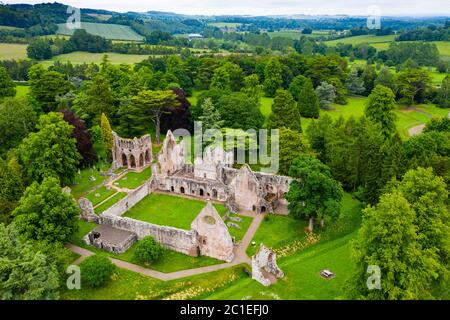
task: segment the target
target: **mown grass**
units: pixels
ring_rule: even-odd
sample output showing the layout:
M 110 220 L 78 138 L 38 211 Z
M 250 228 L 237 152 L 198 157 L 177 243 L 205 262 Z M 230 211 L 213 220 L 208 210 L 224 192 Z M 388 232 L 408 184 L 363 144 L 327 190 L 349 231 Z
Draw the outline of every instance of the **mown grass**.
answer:
M 143 171 L 139 172 L 130 172 L 128 173 L 124 176 L 114 182 L 114 185 L 118 186 L 118 187 L 130 189 L 135 189 L 142 185 L 146 181 L 151 178 L 151 167 L 146 167 Z
M 99 188 L 98 188 L 86 195 L 86 198 L 91 201 L 91 203 L 95 206 L 103 201 L 117 192 L 115 189 L 106 187 L 107 186 L 103 186 Z
M 80 173 L 76 175 L 74 183 L 71 187 L 72 191 L 72 195 L 76 198 L 80 198 L 80 197 L 85 195 L 92 189 L 101 184 L 109 178 L 100 174 L 103 172 L 107 171 L 110 164 L 102 163 L 98 164 L 91 168 L 87 168 L 80 171 Z M 91 181 L 90 178 L 92 176 L 96 179 Z
M 16 85 L 16 97 L 24 97 L 28 94 L 30 87 L 25 85 Z
M 121 192 L 117 192 L 114 196 L 109 199 L 95 208 L 94 211 L 97 214 L 99 214 L 103 212 L 109 208 L 120 200 L 124 198 L 127 194 L 128 193 Z
M 142 61 L 148 58 L 149 55 L 126 54 L 114 53 L 110 52 L 104 53 L 93 53 L 77 51 L 71 53 L 63 54 L 55 56 L 50 60 L 43 61 L 42 63 L 47 66 L 53 65 L 54 61 L 69 62 L 69 61 L 73 64 L 93 63 L 98 64 L 102 62 L 104 55 L 108 55 L 108 59 L 111 64 L 134 64 Z
M 191 223 L 200 212 L 206 205 L 205 201 L 188 199 L 181 197 L 162 194 L 150 194 L 125 213 L 123 216 L 159 225 L 170 226 L 187 230 L 191 230 Z M 218 212 L 223 214 L 226 210 L 225 206 L 220 204 L 213 204 L 218 211 Z

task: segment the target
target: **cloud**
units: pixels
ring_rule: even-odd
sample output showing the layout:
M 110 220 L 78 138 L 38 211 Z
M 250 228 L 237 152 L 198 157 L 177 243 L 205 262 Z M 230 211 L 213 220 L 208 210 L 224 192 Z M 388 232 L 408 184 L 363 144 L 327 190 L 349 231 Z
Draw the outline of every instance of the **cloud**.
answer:
M 95 8 L 122 12 L 133 11 L 143 12 L 148 11 L 163 11 L 190 14 L 221 15 L 286 15 L 290 14 L 327 15 L 341 14 L 358 15 L 365 15 L 370 6 L 375 5 L 379 7 L 382 15 L 428 15 L 432 14 L 439 15 L 450 15 L 450 6 L 448 0 L 433 0 L 429 1 L 417 0 L 373 0 L 369 1 L 351 0 L 279 0 L 195 0 L 172 0 L 168 1 L 160 0 L 134 0 L 130 1 L 118 0 L 101 1 L 97 0 L 60 0 L 64 3 L 83 8 Z M 4 0 L 5 3 L 28 3 L 32 4 L 44 2 L 43 0 L 31 1 L 23 0 L 15 1 Z

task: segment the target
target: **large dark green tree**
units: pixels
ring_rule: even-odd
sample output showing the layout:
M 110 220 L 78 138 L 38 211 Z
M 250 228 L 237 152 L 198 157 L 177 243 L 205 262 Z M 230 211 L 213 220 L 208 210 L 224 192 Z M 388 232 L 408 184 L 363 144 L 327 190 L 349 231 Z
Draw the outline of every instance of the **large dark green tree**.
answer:
M 22 236 L 31 240 L 43 240 L 51 243 L 56 242 L 64 243 L 70 240 L 72 236 L 78 229 L 78 218 L 80 211 L 73 197 L 69 194 L 63 191 L 57 178 L 50 177 L 44 179 L 41 184 L 35 182 L 26 189 L 17 207 L 13 212 L 14 219 L 14 223 Z
M 270 58 L 265 67 L 264 72 L 264 89 L 266 96 L 270 97 L 274 97 L 277 91 L 280 87 L 283 81 L 282 78 L 282 70 L 280 62 L 277 58 L 273 57 L 274 58 Z
M 282 127 L 284 128 L 280 128 L 279 135 L 279 173 L 283 175 L 289 175 L 289 169 L 296 158 L 302 154 L 306 152 L 307 149 L 302 136 L 298 131 L 289 129 Z
M 53 176 L 59 178 L 62 184 L 67 185 L 73 182 L 81 157 L 77 150 L 76 141 L 73 137 L 73 127 L 63 120 L 63 114 L 53 112 L 46 115 L 42 115 L 39 119 L 39 123 L 37 126 L 38 131 L 32 133 L 22 141 L 18 148 L 18 155 L 28 181 L 42 181 L 43 177 Z
M 37 121 L 37 116 L 33 108 L 25 98 L 7 98 L 0 105 L 0 154 L 4 154 L 8 150 L 17 146 L 30 132 L 34 131 Z
M 300 132 L 302 131 L 300 113 L 296 103 L 292 96 L 287 90 L 279 89 L 276 94 L 272 107 L 272 111 L 269 117 L 267 126 L 271 129 L 274 129 L 283 127 Z
M 15 85 L 14 83 L 8 74 L 5 68 L 0 66 L 0 100 L 5 97 L 11 97 L 15 96 L 16 92 Z
M 312 83 L 308 78 L 304 84 L 300 91 L 298 98 L 298 104 L 301 116 L 308 118 L 319 118 L 320 105 L 319 100 L 317 94 L 314 89 Z
M 339 215 L 340 211 L 343 194 L 342 188 L 338 182 L 332 178 L 330 169 L 319 160 L 307 155 L 300 155 L 293 163 L 289 171 L 289 175 L 295 179 L 290 183 L 290 188 L 286 196 L 288 202 L 289 214 L 296 218 L 302 218 L 309 219 L 309 229 L 313 232 L 314 221 L 319 218 L 323 227 L 325 220 L 329 220 Z
M 369 96 L 365 111 L 366 118 L 367 117 L 381 126 L 383 134 L 387 137 L 391 136 L 395 132 L 396 128 L 395 124 L 396 116 L 394 112 L 395 106 L 395 97 L 391 89 L 388 88 L 381 85 L 377 85 Z

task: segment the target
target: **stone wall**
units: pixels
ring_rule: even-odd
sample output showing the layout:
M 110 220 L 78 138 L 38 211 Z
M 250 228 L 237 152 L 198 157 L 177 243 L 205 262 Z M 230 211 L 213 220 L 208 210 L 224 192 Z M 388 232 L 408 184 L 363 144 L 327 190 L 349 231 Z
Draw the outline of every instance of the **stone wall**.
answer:
M 108 209 L 103 212 L 103 214 L 107 215 L 120 216 L 139 202 L 150 193 L 150 188 L 149 183 L 145 183 L 145 184 L 138 188 L 130 192 L 127 196 L 120 200 Z
M 172 250 L 193 256 L 199 256 L 199 250 L 197 242 L 197 234 L 194 230 L 189 231 L 167 226 L 161 226 L 142 221 L 136 220 L 130 218 L 107 214 L 103 213 L 99 219 L 99 224 L 106 224 L 118 229 L 124 230 L 136 233 L 139 240 L 140 240 L 147 236 L 152 236 L 154 239 L 165 247 Z
M 272 250 L 261 244 L 261 245 L 258 251 L 252 258 L 252 279 L 256 280 L 265 286 L 269 286 L 274 283 L 278 279 L 284 277 L 284 273 L 278 266 L 276 260 L 276 254 Z

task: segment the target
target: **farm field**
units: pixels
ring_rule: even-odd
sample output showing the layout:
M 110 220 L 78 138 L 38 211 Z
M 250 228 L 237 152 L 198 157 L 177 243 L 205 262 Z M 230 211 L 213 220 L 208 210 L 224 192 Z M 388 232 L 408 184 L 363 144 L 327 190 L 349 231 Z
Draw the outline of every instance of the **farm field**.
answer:
M 0 43 L 0 60 L 8 60 L 13 59 L 17 60 L 22 59 L 27 59 L 27 45 L 25 44 Z
M 138 41 L 142 41 L 143 37 L 138 34 L 132 29 L 128 26 L 119 25 L 113 24 L 93 23 L 81 22 L 81 28 L 86 30 L 88 33 L 99 36 L 103 37 L 110 40 L 119 40 Z M 57 34 L 66 35 L 73 35 L 74 30 L 67 28 L 65 23 L 61 24 L 58 24 Z
M 223 22 L 214 22 L 212 23 L 208 23 L 209 26 L 211 26 L 219 28 L 236 28 L 242 25 L 242 23 Z
M 291 38 L 295 40 L 298 39 L 303 36 L 310 37 L 316 37 L 325 36 L 329 35 L 330 31 L 326 30 L 315 30 L 310 34 L 301 34 L 301 30 L 283 30 L 279 31 L 269 32 L 267 33 L 271 38 L 276 37 L 286 37 Z
M 355 44 L 367 43 L 373 46 L 377 49 L 383 50 L 388 48 L 390 42 L 394 41 L 396 36 L 394 35 L 379 36 L 371 35 L 362 35 L 360 36 L 356 36 L 339 39 L 324 42 L 325 44 L 331 46 L 335 46 L 339 43 L 357 45 Z

